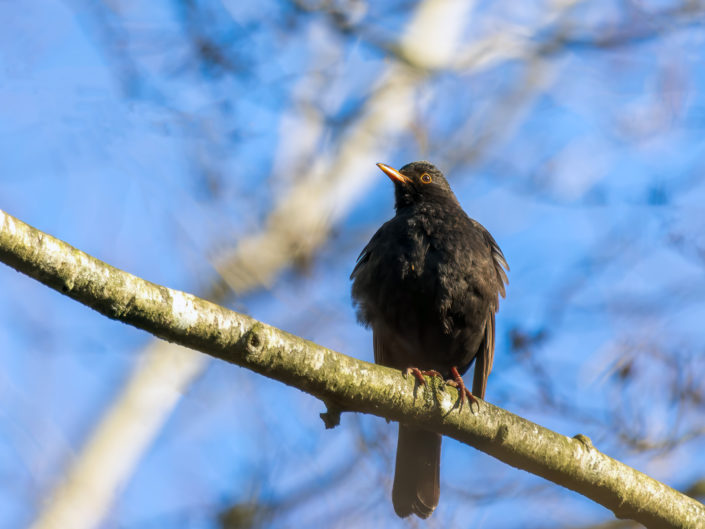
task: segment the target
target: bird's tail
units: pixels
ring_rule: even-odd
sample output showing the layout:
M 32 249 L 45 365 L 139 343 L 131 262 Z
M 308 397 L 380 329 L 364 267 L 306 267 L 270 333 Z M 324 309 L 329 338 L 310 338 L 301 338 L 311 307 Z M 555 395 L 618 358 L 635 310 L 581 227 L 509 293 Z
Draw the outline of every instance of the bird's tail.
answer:
M 392 494 L 394 509 L 398 516 L 405 517 L 412 513 L 424 519 L 429 517 L 438 504 L 440 488 L 439 480 L 441 444 L 442 436 L 436 433 L 413 428 L 400 424 L 397 449 L 395 475 Z

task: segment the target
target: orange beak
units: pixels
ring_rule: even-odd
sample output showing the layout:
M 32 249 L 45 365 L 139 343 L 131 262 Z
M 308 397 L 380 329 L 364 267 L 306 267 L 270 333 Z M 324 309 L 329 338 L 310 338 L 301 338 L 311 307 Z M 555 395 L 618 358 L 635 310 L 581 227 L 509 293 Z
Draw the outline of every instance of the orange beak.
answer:
M 377 166 L 394 182 L 398 182 L 403 184 L 409 182 L 410 180 L 409 178 L 402 174 L 397 170 L 385 164 L 381 163 L 377 163 Z

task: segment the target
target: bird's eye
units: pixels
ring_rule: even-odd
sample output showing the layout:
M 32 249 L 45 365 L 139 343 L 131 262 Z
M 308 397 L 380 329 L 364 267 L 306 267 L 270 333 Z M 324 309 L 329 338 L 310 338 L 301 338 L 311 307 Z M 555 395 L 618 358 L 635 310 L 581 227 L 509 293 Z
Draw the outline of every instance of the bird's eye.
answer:
M 432 182 L 432 178 L 428 173 L 424 173 L 420 178 L 423 183 L 427 184 Z

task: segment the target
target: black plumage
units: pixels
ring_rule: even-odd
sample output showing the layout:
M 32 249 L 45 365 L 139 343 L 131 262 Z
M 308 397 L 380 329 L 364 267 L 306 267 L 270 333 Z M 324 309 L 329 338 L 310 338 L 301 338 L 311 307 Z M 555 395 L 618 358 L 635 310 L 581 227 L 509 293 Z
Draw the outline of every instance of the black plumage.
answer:
M 464 212 L 441 171 L 427 161 L 409 163 L 398 171 L 383 164 L 377 164 L 394 181 L 396 215 L 379 229 L 361 253 L 352 273 L 352 295 L 360 322 L 372 328 L 375 363 L 402 369 L 412 367 L 424 370 L 436 370 L 449 379 L 455 366 L 461 375 L 475 362 L 475 370 L 472 388 L 473 395 L 484 397 L 487 379 L 492 367 L 494 351 L 495 319 L 500 294 L 504 297 L 507 263 L 496 242 L 486 229 Z M 430 516 L 438 502 L 441 435 L 400 424 L 395 475 L 392 497 L 396 513 L 403 517 L 413 513 L 423 518 Z

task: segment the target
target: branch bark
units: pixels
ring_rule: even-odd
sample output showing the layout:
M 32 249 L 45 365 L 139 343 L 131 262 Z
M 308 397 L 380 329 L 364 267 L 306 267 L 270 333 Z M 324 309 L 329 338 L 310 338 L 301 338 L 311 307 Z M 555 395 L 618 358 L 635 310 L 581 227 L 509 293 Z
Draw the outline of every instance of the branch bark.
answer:
M 424 427 L 454 438 L 513 466 L 533 473 L 586 496 L 608 508 L 619 518 L 630 518 L 652 528 L 705 528 L 705 505 L 598 451 L 587 437 L 580 435 L 570 438 L 549 430 L 481 400 L 471 409 L 458 407 L 458 393 L 437 380 L 429 380 L 425 387 L 416 387 L 412 376 L 406 379 L 398 371 L 354 359 L 189 294 L 151 283 L 102 262 L 0 211 L 0 261 L 109 317 L 147 331 L 161 338 L 247 368 L 316 396 L 326 403 L 329 411 L 323 415 L 328 426 L 334 425 L 340 411 L 358 411 Z

